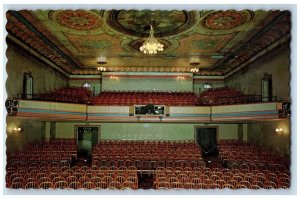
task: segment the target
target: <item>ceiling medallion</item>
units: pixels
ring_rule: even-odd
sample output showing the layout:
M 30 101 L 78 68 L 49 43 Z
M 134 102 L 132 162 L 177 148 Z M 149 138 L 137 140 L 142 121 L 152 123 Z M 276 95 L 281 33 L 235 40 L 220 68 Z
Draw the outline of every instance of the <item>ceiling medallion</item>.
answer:
M 66 10 L 64 11 L 60 11 L 54 12 L 52 18 L 61 25 L 70 28 L 80 30 L 90 30 L 95 29 L 101 27 L 102 23 L 103 23 L 101 18 L 96 14 L 92 12 L 80 10 L 74 10 L 76 11 L 70 10 Z
M 249 12 L 247 10 L 245 11 L 239 11 L 232 10 L 228 11 L 220 11 L 209 14 L 202 20 L 202 23 L 203 27 L 210 29 L 217 30 L 226 30 L 234 28 L 243 24 L 251 17 Z

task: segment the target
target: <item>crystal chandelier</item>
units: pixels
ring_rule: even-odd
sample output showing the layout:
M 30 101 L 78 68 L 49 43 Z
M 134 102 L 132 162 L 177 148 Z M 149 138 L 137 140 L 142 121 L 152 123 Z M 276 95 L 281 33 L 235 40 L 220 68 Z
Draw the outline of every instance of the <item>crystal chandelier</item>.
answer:
M 159 43 L 155 37 L 154 36 L 154 31 L 152 25 L 150 25 L 150 34 L 146 41 L 143 44 L 140 48 L 140 52 L 141 51 L 145 54 L 155 54 L 159 51 L 163 51 L 163 46 L 164 48 L 163 44 Z

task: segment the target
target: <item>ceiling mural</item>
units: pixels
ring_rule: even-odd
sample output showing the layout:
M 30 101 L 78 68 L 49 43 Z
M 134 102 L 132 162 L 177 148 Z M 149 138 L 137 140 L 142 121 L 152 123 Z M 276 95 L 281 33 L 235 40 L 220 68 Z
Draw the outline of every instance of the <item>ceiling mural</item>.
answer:
M 70 28 L 78 30 L 87 30 L 99 28 L 103 23 L 101 17 L 96 14 L 92 12 L 81 10 L 76 10 L 74 11 L 70 10 L 66 10 L 64 11 L 56 11 L 52 12 L 49 14 L 49 18 L 54 20 L 61 25 Z
M 224 35 L 219 35 L 213 36 L 197 34 L 195 33 L 189 37 L 181 39 L 180 42 L 180 46 L 178 50 L 178 51 L 183 52 L 212 52 L 210 53 L 219 52 L 235 35 L 236 34 Z
M 202 26 L 209 29 L 216 30 L 226 30 L 234 28 L 241 25 L 250 20 L 254 18 L 254 12 L 248 10 L 242 11 L 237 11 L 233 10 L 231 11 L 219 11 L 211 13 L 204 17 L 202 21 Z
M 169 11 L 163 11 L 155 10 L 157 11 L 145 10 L 141 11 L 135 10 L 125 11 L 127 10 L 114 10 L 109 12 L 109 16 L 107 22 L 112 28 L 119 32 L 130 35 L 138 37 L 149 37 L 150 23 L 152 24 L 155 31 L 155 37 L 163 37 L 170 36 L 178 34 L 187 30 L 195 24 L 195 15 L 193 11 L 175 11 L 177 10 Z
M 289 12 L 276 10 L 269 11 L 261 10 L 196 10 L 190 11 L 176 10 L 56 10 L 22 10 L 18 11 L 8 11 L 6 15 L 7 19 L 6 29 L 10 36 L 22 42 L 26 45 L 51 61 L 69 74 L 97 74 L 97 58 L 104 55 L 107 60 L 106 68 L 111 71 L 140 71 L 187 72 L 194 67 L 190 63 L 191 57 L 196 57 L 201 61 L 197 67 L 201 70 L 197 74 L 208 75 L 223 75 L 240 67 L 243 63 L 270 46 L 282 42 L 282 38 L 290 38 L 291 21 Z M 145 40 L 149 36 L 150 24 L 153 26 L 155 38 L 164 45 L 164 50 L 154 55 L 143 54 L 139 49 Z
M 112 51 L 117 52 L 121 52 L 122 50 L 120 46 L 121 39 L 117 37 L 114 37 L 108 34 L 90 35 L 84 35 L 86 36 L 80 35 L 76 35 L 72 34 L 64 33 L 65 35 L 78 52 L 82 53 L 86 53 L 88 54 L 94 51 L 102 50 L 100 51 L 103 52 L 107 52 Z

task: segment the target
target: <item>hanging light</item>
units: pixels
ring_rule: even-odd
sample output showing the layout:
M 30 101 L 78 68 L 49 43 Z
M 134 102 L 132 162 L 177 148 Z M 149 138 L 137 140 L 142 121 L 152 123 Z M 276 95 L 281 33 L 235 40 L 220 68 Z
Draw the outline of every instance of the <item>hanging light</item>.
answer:
M 199 57 L 191 57 L 190 60 L 190 65 L 195 66 L 199 65 L 200 63 L 200 61 Z
M 97 60 L 97 64 L 98 64 L 102 65 L 107 63 L 106 57 L 104 56 L 100 56 Z
M 154 36 L 154 31 L 152 25 L 150 25 L 150 34 L 146 41 L 143 44 L 140 48 L 140 52 L 141 51 L 145 54 L 157 54 L 158 51 L 163 51 L 163 46 L 164 48 L 163 44 L 159 43 L 155 37 Z

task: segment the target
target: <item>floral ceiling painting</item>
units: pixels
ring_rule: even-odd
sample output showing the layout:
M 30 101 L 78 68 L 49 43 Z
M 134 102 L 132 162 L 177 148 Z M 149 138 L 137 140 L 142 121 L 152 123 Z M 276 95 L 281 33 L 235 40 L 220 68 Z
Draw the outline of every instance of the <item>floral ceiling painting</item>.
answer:
M 188 11 L 182 10 L 23 10 L 15 11 L 11 10 L 6 13 L 7 20 L 6 29 L 9 33 L 8 38 L 23 43 L 51 61 L 67 73 L 72 74 L 97 74 L 97 58 L 103 56 L 107 59 L 106 68 L 111 71 L 119 71 L 123 70 L 134 71 L 163 71 L 167 72 L 178 71 L 189 71 L 192 67 L 189 61 L 192 57 L 197 57 L 200 61 L 199 66 L 199 74 L 212 75 L 223 75 L 239 68 L 241 64 L 272 45 L 279 45 L 284 42 L 290 42 L 291 17 L 289 11 L 267 10 L 192 10 Z M 154 29 L 154 34 L 158 41 L 164 45 L 164 50 L 155 55 L 146 55 L 138 50 L 149 35 L 150 23 Z

